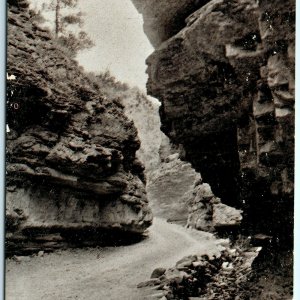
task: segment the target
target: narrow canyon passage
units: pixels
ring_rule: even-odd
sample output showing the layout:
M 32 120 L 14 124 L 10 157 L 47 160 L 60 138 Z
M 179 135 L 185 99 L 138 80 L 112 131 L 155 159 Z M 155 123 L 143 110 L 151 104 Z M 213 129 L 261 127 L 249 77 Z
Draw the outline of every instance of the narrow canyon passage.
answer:
M 212 255 L 219 252 L 221 247 L 212 234 L 185 228 L 175 224 L 171 224 L 162 219 L 155 219 L 149 230 L 149 237 L 139 243 L 129 246 L 70 250 L 52 253 L 41 257 L 36 256 L 17 262 L 12 259 L 7 260 L 6 297 L 11 300 L 41 300 L 83 299 L 96 300 L 102 300 L 106 299 L 115 300 L 123 299 L 128 300 L 155 299 L 155 295 L 160 293 L 153 289 L 137 289 L 137 284 L 143 281 L 149 280 L 150 275 L 155 267 L 168 267 L 173 265 L 184 256 L 192 254 L 207 254 Z
M 95 41 L 95 49 L 85 55 L 73 56 L 70 46 L 63 45 L 53 29 L 47 28 L 41 19 L 49 13 L 32 7 L 34 0 L 8 0 L 7 108 L 6 193 L 6 296 L 7 300 L 74 299 L 101 300 L 141 300 L 145 299 L 176 300 L 261 299 L 292 300 L 293 288 L 294 122 L 295 83 L 294 79 L 295 43 L 294 33 L 295 5 L 292 0 L 287 3 L 249 0 L 226 1 L 222 0 L 101 0 L 79 1 L 53 0 L 53 3 L 78 2 L 79 19 L 84 16 L 85 30 Z M 72 20 L 67 8 L 60 17 Z M 153 270 L 160 274 L 149 281 Z

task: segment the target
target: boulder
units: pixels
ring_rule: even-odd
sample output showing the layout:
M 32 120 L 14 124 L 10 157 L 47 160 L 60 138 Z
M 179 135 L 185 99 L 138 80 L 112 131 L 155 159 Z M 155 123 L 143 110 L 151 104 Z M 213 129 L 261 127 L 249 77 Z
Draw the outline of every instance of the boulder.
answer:
M 212 221 L 215 228 L 240 225 L 242 218 L 242 211 L 226 205 L 221 203 L 217 204 L 213 204 L 213 212 Z
M 165 268 L 156 268 L 152 273 L 150 278 L 158 278 L 165 274 L 166 270 Z

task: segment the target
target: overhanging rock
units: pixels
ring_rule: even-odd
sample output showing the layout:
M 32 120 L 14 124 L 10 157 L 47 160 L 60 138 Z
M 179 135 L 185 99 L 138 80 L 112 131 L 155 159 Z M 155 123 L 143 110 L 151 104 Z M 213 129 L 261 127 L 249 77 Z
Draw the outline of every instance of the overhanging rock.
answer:
M 167 134 L 173 143 L 183 145 L 186 154 L 185 159 L 191 162 L 193 167 L 200 172 L 204 182 L 208 182 L 216 196 L 221 198 L 224 203 L 244 210 L 245 222 L 256 230 L 279 237 L 283 245 L 292 240 L 293 232 L 294 123 L 294 90 L 295 2 L 240 0 L 233 1 L 213 0 L 196 7 L 191 1 L 132 1 L 143 15 L 145 32 L 156 49 L 147 60 L 149 77 L 147 85 L 148 93 L 162 101 L 161 112 L 162 130 Z M 186 7 L 190 5 L 192 12 L 184 17 L 186 22 L 176 23 L 176 16 L 186 14 Z

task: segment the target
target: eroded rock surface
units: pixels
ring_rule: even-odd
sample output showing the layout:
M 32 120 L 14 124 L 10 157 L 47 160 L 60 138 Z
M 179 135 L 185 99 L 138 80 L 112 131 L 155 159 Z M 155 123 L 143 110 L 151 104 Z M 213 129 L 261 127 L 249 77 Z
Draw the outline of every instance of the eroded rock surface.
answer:
M 145 172 L 147 179 L 147 186 L 146 188 L 150 206 L 155 216 L 163 218 L 170 222 L 174 222 L 193 227 L 201 230 L 210 231 L 214 231 L 218 228 L 231 227 L 235 227 L 239 225 L 242 218 L 241 211 L 227 205 L 221 203 L 220 199 L 213 194 L 210 187 L 207 183 L 202 183 L 201 175 L 192 167 L 190 163 L 183 161 L 180 157 L 184 156 L 184 149 L 180 146 L 176 146 L 170 142 L 169 138 L 160 130 L 160 121 L 158 113 L 159 105 L 156 100 L 146 96 L 136 89 L 121 90 L 118 94 L 125 107 L 125 111 L 128 117 L 133 120 L 138 131 L 138 135 L 141 141 L 141 147 L 136 153 L 145 166 Z M 110 88 L 107 89 L 108 94 L 112 92 Z
M 145 190 L 145 184 L 142 164 L 136 159 L 136 152 L 140 145 L 134 125 L 124 114 L 124 108 L 118 99 L 109 99 L 102 95 L 100 86 L 90 81 L 80 69 L 75 61 L 70 59 L 65 51 L 57 47 L 48 32 L 32 22 L 31 13 L 26 7 L 18 6 L 10 0 L 8 10 L 8 62 L 7 71 L 9 75 L 14 75 L 16 79 L 8 81 L 8 105 L 7 120 L 10 131 L 7 135 L 7 251 L 16 249 L 28 251 L 43 248 L 48 249 L 58 247 L 63 235 L 73 235 L 80 234 L 87 237 L 89 233 L 95 234 L 104 230 L 113 231 L 141 233 L 151 224 L 152 214 L 149 208 Z
M 235 228 L 240 225 L 243 218 L 242 215 L 242 211 L 221 203 L 221 199 L 215 196 L 212 192 L 211 187 L 207 183 L 203 183 L 198 181 L 195 185 L 194 189 L 187 206 L 189 211 L 189 215 L 187 225 L 199 230 L 208 231 L 215 231 L 219 229 L 230 229 Z
M 143 14 L 146 34 L 156 47 L 155 52 L 147 59 L 149 80 L 147 86 L 149 94 L 157 98 L 162 102 L 161 111 L 162 129 L 170 138 L 173 143 L 183 145 L 185 157 L 211 186 L 214 194 L 227 204 L 244 210 L 246 223 L 251 225 L 254 230 L 277 236 L 283 245 L 292 240 L 293 232 L 294 117 L 294 74 L 295 2 L 239 0 L 233 1 L 213 0 L 198 9 L 194 6 L 184 25 L 177 22 L 174 16 L 186 13 L 186 7 L 191 1 L 174 1 L 174 8 L 170 7 L 170 17 L 164 16 L 168 9 L 162 9 L 172 1 L 134 1 L 139 11 Z M 161 26 L 177 29 L 168 30 L 168 34 L 162 34 Z M 154 22 L 157 24 L 156 37 L 153 37 L 155 30 Z
M 152 99 L 143 94 L 142 92 L 136 89 L 132 89 L 122 94 L 123 103 L 125 108 L 125 112 L 129 119 L 133 121 L 138 131 L 138 135 L 141 145 L 137 153 L 137 157 L 142 161 L 145 166 L 145 173 L 149 181 L 149 174 L 159 166 L 160 162 L 159 150 L 161 145 L 164 134 L 161 132 L 160 127 L 159 108 L 160 104 L 156 99 Z
M 155 215 L 166 219 L 173 222 L 179 222 L 184 225 L 187 223 L 189 210 L 189 202 L 192 197 L 195 183 L 201 179 L 201 175 L 193 169 L 189 163 L 180 160 L 177 153 L 167 156 L 165 161 L 161 162 L 158 168 L 150 174 L 148 183 L 147 184 L 147 193 L 151 201 L 150 205 Z
M 158 47 L 161 43 L 169 38 L 181 30 L 185 25 L 185 18 L 188 16 L 200 7 L 207 3 L 210 0 L 174 0 L 170 1 L 148 0 L 131 0 L 141 14 L 145 15 L 144 22 L 144 30 L 153 46 Z

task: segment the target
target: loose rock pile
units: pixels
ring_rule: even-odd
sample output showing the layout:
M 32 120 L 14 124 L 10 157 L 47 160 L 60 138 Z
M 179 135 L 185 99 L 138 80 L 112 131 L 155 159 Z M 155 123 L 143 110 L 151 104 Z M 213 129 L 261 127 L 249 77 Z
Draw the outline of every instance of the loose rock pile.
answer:
M 158 295 L 160 300 L 187 300 L 232 299 L 249 299 L 254 289 L 249 289 L 248 283 L 256 279 L 251 267 L 262 247 L 253 247 L 246 250 L 234 249 L 226 247 L 217 255 L 210 257 L 207 255 L 193 255 L 185 257 L 176 263 L 176 267 L 165 270 L 164 268 L 155 269 L 151 276 L 151 280 L 139 284 L 138 288 L 154 287 L 162 293 Z

